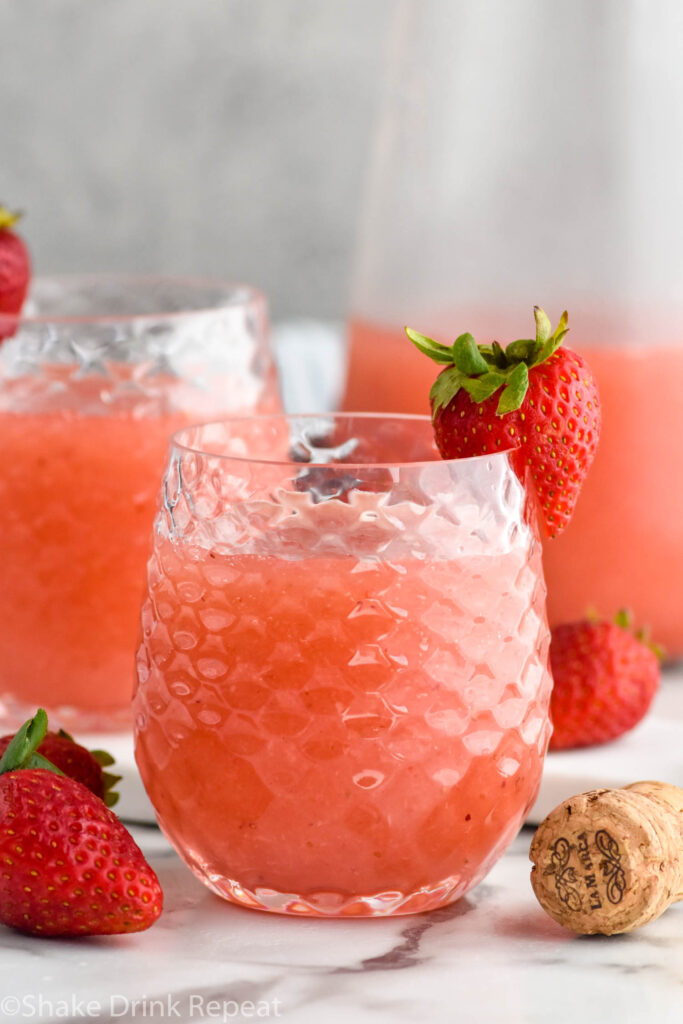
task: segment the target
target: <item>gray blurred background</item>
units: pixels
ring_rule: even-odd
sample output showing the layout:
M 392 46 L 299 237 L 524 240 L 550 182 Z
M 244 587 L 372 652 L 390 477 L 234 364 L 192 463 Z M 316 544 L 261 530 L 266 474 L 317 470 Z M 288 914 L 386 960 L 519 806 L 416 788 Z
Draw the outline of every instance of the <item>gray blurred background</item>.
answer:
M 0 201 L 28 211 L 23 226 L 38 271 L 127 270 L 214 275 L 249 281 L 267 291 L 275 319 L 300 315 L 340 318 L 345 310 L 362 183 L 379 91 L 381 58 L 395 0 L 345 0 L 337 3 L 303 0 L 0 0 L 2 55 L 0 62 L 1 132 Z

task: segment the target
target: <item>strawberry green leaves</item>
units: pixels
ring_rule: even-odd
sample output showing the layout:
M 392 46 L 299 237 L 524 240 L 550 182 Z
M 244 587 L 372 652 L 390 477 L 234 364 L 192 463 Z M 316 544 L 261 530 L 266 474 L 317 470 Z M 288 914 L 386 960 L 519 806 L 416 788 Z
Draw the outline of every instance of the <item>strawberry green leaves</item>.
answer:
M 490 346 L 478 345 L 470 333 L 461 334 L 452 345 L 448 346 L 429 338 L 410 328 L 405 328 L 407 336 L 422 353 L 446 368 L 437 378 L 430 392 L 433 416 L 455 398 L 461 388 L 466 390 L 475 403 L 483 403 L 502 389 L 495 414 L 502 416 L 519 409 L 523 403 L 529 386 L 529 371 L 549 359 L 557 351 L 567 331 L 568 314 L 564 312 L 554 332 L 548 317 L 540 307 L 534 307 L 536 339 L 521 339 L 511 342 L 505 349 L 495 340 Z
M 537 330 L 537 343 L 541 342 L 540 350 L 530 366 L 537 365 L 544 362 L 552 356 L 559 347 L 568 330 L 568 312 L 564 311 L 555 331 L 553 332 L 548 317 L 540 307 L 533 307 Z
M 470 333 L 464 333 L 457 338 L 452 347 L 453 361 L 458 369 L 464 374 L 468 376 L 485 373 L 489 370 L 489 365 L 481 354 L 474 338 Z
M 473 336 L 468 333 L 460 335 L 450 348 L 419 335 L 419 344 L 415 339 L 416 332 L 406 329 L 406 333 L 421 351 L 437 361 L 454 364 L 439 375 L 429 393 L 435 410 L 447 404 L 464 386 L 476 401 L 482 401 L 497 390 L 505 379 L 500 373 L 489 373 L 489 365 L 479 349 Z M 431 354 L 430 347 L 435 354 Z
M 542 342 L 530 339 L 524 339 L 510 342 L 505 350 L 505 359 L 511 362 L 520 361 L 527 362 L 527 366 L 534 361 L 538 355 L 542 347 Z
M 552 336 L 552 325 L 546 313 L 538 306 L 534 306 L 533 310 L 536 327 L 536 341 L 543 344 Z
M 430 397 L 434 415 L 441 408 L 448 405 L 452 398 L 456 396 L 462 386 L 465 379 L 463 375 L 454 365 L 441 372 L 434 382 L 430 390 Z
M 428 356 L 434 361 L 438 363 L 454 363 L 452 347 L 444 345 L 429 338 L 410 328 L 406 327 L 405 332 L 408 337 L 422 353 Z
M 104 792 L 103 797 L 104 802 L 107 807 L 112 807 L 118 802 L 120 795 L 114 788 L 118 782 L 122 781 L 122 776 L 117 775 L 103 770 L 102 775 L 103 788 Z M 104 750 L 97 749 L 89 751 L 94 759 L 95 759 L 102 769 L 109 767 L 115 763 L 113 756 Z
M 617 612 L 612 621 L 622 629 L 634 635 L 636 639 L 653 652 L 660 663 L 662 662 L 665 656 L 666 652 L 663 646 L 652 641 L 649 626 L 644 625 L 635 629 L 634 622 L 634 616 L 632 610 L 628 608 L 621 608 Z M 594 617 L 587 616 L 588 620 L 595 622 L 599 621 L 599 616 L 596 611 Z
M 501 416 L 520 408 L 527 393 L 529 381 L 527 363 L 519 362 L 512 369 L 507 379 L 505 389 L 502 394 L 497 409 L 497 414 Z
M 0 230 L 11 229 L 22 216 L 21 212 L 17 212 L 11 211 L 7 208 L 1 205 L 0 206 Z
M 107 807 L 112 807 L 120 796 L 113 788 L 122 778 L 104 770 L 114 764 L 114 759 L 108 752 L 100 750 L 90 751 L 76 743 L 71 735 L 61 728 L 56 732 L 48 732 L 48 718 L 44 709 L 39 708 L 34 716 L 22 725 L 13 737 L 0 737 L 3 752 L 0 758 L 0 775 L 21 769 L 45 769 L 62 776 L 67 775 L 84 785 L 103 800 Z
M 37 752 L 37 748 L 43 740 L 46 734 L 48 721 L 46 712 L 42 709 L 38 709 L 35 716 L 26 722 L 18 731 L 6 749 L 0 761 L 0 774 L 20 769 L 33 768 L 43 768 L 60 775 L 64 774 L 47 759 Z
M 490 371 L 477 378 L 464 379 L 462 385 L 469 394 L 475 403 L 480 403 L 485 401 L 499 389 L 506 381 L 505 375 L 497 371 Z

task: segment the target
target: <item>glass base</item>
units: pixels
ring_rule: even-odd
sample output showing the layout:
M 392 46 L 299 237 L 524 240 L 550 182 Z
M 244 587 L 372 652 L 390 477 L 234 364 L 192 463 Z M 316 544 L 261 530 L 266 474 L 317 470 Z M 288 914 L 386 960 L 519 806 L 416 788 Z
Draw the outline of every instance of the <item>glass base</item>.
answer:
M 15 732 L 21 725 L 35 714 L 38 707 L 43 706 L 48 713 L 49 728 L 54 731 L 62 727 L 78 740 L 80 734 L 103 732 L 126 732 L 132 730 L 132 714 L 130 705 L 99 708 L 87 708 L 70 705 L 48 705 L 35 703 L 27 704 L 11 694 L 0 694 L 0 734 Z
M 350 895 L 332 891 L 308 893 L 304 896 L 294 893 L 287 893 L 264 887 L 249 890 L 234 880 L 202 872 L 193 867 L 194 873 L 218 896 L 247 908 L 278 914 L 325 918 L 372 917 L 399 916 L 431 911 L 455 902 L 471 889 L 478 879 L 465 881 L 458 877 L 448 878 L 431 886 L 426 886 L 417 891 L 405 894 L 398 891 L 390 891 L 361 895 Z

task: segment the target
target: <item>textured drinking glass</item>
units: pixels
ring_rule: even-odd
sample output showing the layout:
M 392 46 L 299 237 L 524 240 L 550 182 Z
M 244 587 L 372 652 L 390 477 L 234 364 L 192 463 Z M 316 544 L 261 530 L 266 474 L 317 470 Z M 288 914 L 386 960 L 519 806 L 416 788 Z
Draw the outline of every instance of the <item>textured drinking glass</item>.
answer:
M 157 278 L 95 276 L 36 280 L 22 318 L 0 318 L 0 445 L 0 563 L 4 580 L 0 593 L 0 723 L 5 730 L 43 704 L 61 723 L 75 729 L 112 728 L 129 724 L 140 598 L 157 489 L 170 433 L 191 421 L 228 413 L 279 408 L 274 373 L 267 348 L 265 303 L 259 294 L 248 287 Z
M 339 416 L 240 418 L 181 430 L 172 441 L 149 565 L 134 703 L 137 763 L 165 834 L 199 878 L 218 894 L 248 907 L 293 914 L 332 916 L 399 914 L 431 909 L 459 898 L 482 878 L 515 836 L 537 791 L 549 733 L 548 638 L 539 545 L 522 486 L 505 453 L 467 460 L 441 461 L 435 450 L 427 417 Z

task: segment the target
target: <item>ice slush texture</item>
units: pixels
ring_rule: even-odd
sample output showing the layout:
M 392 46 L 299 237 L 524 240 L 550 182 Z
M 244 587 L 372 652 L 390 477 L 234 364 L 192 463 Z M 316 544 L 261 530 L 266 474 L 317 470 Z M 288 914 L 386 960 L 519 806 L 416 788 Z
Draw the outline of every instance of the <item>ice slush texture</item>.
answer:
M 138 765 L 164 831 L 194 871 L 218 893 L 248 905 L 297 913 L 342 915 L 409 912 L 439 906 L 462 895 L 480 880 L 514 837 L 536 792 L 549 733 L 547 713 L 550 684 L 540 545 L 527 519 L 525 493 L 504 457 L 393 470 L 373 479 L 375 490 L 352 489 L 328 500 L 321 476 L 341 480 L 330 466 L 291 474 L 310 483 L 300 491 L 274 478 L 281 469 L 176 453 L 167 473 L 143 611 L 135 710 Z

